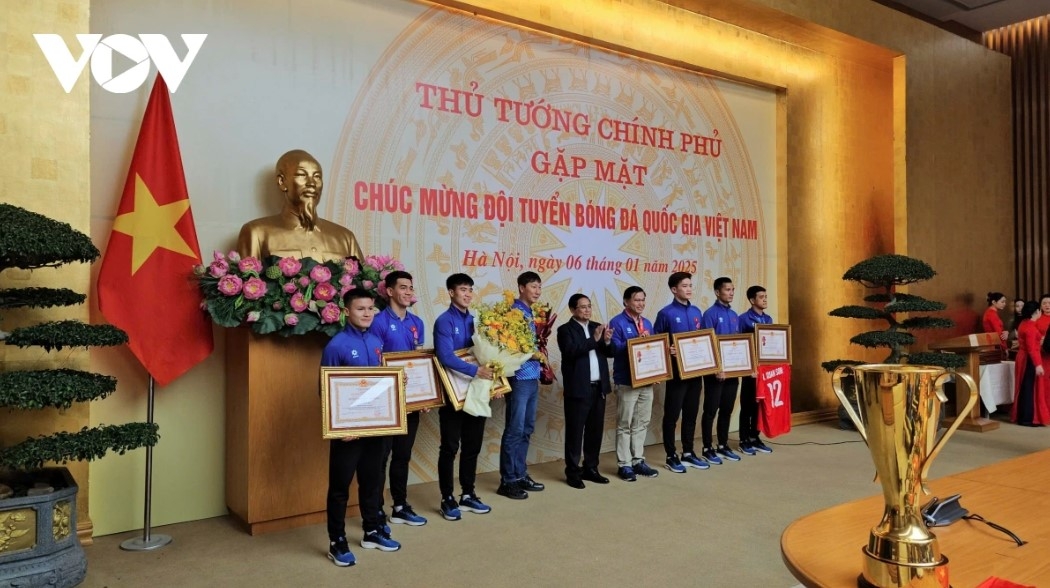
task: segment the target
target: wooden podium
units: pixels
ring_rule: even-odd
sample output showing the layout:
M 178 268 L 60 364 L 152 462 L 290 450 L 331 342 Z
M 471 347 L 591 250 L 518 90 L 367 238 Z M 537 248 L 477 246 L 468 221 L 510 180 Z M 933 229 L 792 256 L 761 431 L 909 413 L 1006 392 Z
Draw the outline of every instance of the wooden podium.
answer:
M 935 342 L 929 345 L 930 350 L 949 351 L 965 356 L 967 360 L 967 365 L 959 370 L 966 373 L 972 377 L 975 383 L 979 388 L 980 376 L 981 355 L 1000 349 L 1000 339 L 997 333 L 977 333 Z M 974 405 L 969 414 L 965 416 L 960 426 L 962 430 L 983 432 L 999 429 L 999 423 L 990 419 L 982 417 L 980 412 L 981 402 L 979 396 L 980 392 L 977 388 L 978 401 Z M 958 410 L 965 405 L 969 394 L 962 394 L 965 389 L 957 380 L 956 385 L 956 406 Z
M 246 327 L 227 330 L 226 405 L 226 502 L 230 511 L 252 535 L 325 522 L 328 473 L 329 442 L 322 439 L 319 381 L 320 357 L 329 338 L 319 333 L 302 336 L 256 335 Z M 357 514 L 356 481 L 351 493 L 352 514 Z

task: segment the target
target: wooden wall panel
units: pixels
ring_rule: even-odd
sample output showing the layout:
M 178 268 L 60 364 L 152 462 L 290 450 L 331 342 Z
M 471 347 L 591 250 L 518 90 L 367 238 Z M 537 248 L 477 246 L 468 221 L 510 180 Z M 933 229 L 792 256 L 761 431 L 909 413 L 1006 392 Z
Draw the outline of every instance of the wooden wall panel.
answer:
M 864 288 L 840 280 L 847 267 L 874 254 L 894 252 L 922 257 L 941 272 L 937 279 L 914 292 L 945 301 L 1005 288 L 1013 277 L 1012 177 L 1009 132 L 1009 65 L 1003 56 L 938 28 L 866 0 L 799 2 L 795 0 L 580 0 L 576 2 L 493 0 L 434 0 L 439 3 L 478 14 L 733 79 L 783 89 L 786 126 L 786 240 L 788 313 L 798 342 L 792 386 L 794 411 L 822 410 L 838 406 L 819 362 L 844 356 L 877 361 L 885 352 L 869 352 L 847 343 L 865 325 L 827 317 L 829 309 L 861 300 Z
M 984 33 L 984 43 L 988 47 L 1012 57 L 1013 119 L 1013 140 L 1015 186 L 1014 191 L 1015 229 L 1014 234 L 1017 262 L 1015 285 L 1016 293 L 1026 298 L 1034 298 L 1050 291 L 1050 253 L 1047 249 L 1047 232 L 1050 227 L 1050 16 L 1045 16 Z
M 886 7 L 863 0 L 829 0 L 821 2 L 800 2 L 796 0 L 747 0 L 784 13 L 787 20 L 798 19 L 808 24 L 793 27 L 814 36 L 813 27 L 824 27 L 824 52 L 840 44 L 839 34 L 897 52 L 894 67 L 894 185 L 895 199 L 893 252 L 917 257 L 931 264 L 938 273 L 934 280 L 913 286 L 909 291 L 949 304 L 948 316 L 966 323 L 983 313 L 985 292 L 1009 290 L 1014 279 L 1013 159 L 1011 145 L 1010 60 L 983 46 Z M 838 304 L 855 302 L 857 298 L 844 299 L 817 290 L 814 294 L 826 310 Z M 922 333 L 924 342 L 950 335 L 950 331 Z M 851 119 L 850 124 L 868 124 L 861 119 Z M 688 0 L 712 3 L 716 0 Z

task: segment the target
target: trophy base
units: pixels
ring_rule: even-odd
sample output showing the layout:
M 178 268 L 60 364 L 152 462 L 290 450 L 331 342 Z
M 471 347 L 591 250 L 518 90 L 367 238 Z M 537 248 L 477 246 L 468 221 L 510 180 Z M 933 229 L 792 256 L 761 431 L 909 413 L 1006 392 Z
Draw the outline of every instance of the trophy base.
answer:
M 857 578 L 857 584 L 859 588 L 882 588 L 873 584 L 872 584 L 865 579 L 863 574 L 859 574 Z M 952 588 L 949 583 L 948 588 Z
M 863 588 L 950 588 L 947 557 L 941 555 L 941 561 L 935 564 L 921 565 L 909 565 L 891 562 L 875 558 L 865 552 L 864 565 L 864 571 L 858 578 L 858 587 Z

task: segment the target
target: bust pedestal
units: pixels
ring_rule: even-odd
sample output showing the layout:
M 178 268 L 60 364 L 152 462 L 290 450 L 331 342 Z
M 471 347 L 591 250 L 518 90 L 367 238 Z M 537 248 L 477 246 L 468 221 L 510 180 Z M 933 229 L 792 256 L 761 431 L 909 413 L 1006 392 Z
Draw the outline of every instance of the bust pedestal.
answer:
M 319 388 L 319 368 L 322 351 L 329 338 L 319 333 L 284 338 L 276 334 L 261 336 L 243 327 L 227 330 L 226 410 L 226 503 L 231 513 L 252 535 L 325 522 L 329 442 L 322 439 Z M 351 514 L 357 514 L 356 479 L 351 492 Z

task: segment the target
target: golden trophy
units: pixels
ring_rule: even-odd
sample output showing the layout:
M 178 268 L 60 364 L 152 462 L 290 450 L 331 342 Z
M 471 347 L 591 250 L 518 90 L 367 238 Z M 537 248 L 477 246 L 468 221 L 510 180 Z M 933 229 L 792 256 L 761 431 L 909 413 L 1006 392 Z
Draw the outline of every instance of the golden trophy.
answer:
M 958 373 L 950 374 L 940 367 L 887 364 L 868 364 L 857 366 L 841 366 L 833 373 L 833 389 L 867 444 L 874 461 L 885 499 L 885 511 L 881 522 L 871 530 L 867 546 L 863 547 L 863 569 L 858 586 L 881 588 L 949 588 L 948 559 L 940 551 L 936 537 L 926 526 L 921 515 L 920 490 L 927 494 L 926 479 L 930 464 L 970 411 L 977 399 L 977 387 L 969 375 Z M 939 441 L 937 436 L 940 407 L 947 400 L 942 385 L 952 376 L 965 382 L 971 392 L 966 407 L 957 407 L 957 416 Z M 853 375 L 857 394 L 857 411 L 842 391 L 843 375 Z

